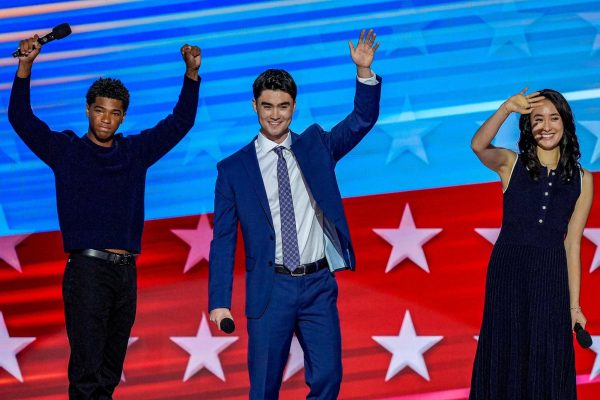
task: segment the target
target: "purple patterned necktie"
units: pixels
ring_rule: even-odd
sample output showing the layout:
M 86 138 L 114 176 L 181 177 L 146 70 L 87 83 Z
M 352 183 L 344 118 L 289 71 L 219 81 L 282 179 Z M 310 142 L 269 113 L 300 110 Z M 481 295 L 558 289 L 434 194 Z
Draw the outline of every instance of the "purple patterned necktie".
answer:
M 294 210 L 289 178 L 286 161 L 283 155 L 284 146 L 279 146 L 273 149 L 278 156 L 277 169 L 277 174 L 281 227 L 283 262 L 284 266 L 293 272 L 300 263 L 300 258 Z

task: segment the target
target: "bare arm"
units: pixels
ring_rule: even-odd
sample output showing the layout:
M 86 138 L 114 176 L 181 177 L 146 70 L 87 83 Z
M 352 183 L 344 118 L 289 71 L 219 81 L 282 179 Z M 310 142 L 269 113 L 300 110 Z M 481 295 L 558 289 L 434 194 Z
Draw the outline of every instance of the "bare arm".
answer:
M 502 181 L 503 187 L 507 186 L 510 175 L 510 171 L 515 161 L 516 157 L 515 153 L 507 149 L 497 147 L 491 144 L 498 132 L 501 126 L 512 112 L 517 112 L 521 114 L 530 114 L 532 110 L 544 97 L 537 92 L 525 96 L 526 89 L 512 96 L 503 103 L 497 111 L 484 122 L 474 135 L 471 142 L 471 148 L 483 164 L 490 169 L 498 173 Z
M 568 275 L 572 328 L 577 321 L 584 327 L 587 321 L 581 310 L 579 301 L 580 293 L 581 271 L 581 261 L 580 257 L 581 239 L 588 216 L 591 208 L 593 197 L 593 178 L 591 173 L 586 170 L 583 175 L 582 190 L 569 223 L 567 236 L 564 243 L 567 257 Z

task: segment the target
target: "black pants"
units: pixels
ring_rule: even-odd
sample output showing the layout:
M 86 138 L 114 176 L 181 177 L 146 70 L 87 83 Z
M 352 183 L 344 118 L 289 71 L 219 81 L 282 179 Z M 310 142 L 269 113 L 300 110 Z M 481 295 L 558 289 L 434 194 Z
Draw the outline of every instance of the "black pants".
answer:
M 68 369 L 69 399 L 110 399 L 120 379 L 131 330 L 135 319 L 136 307 L 136 273 L 135 262 L 127 265 L 114 264 L 100 259 L 75 254 L 71 254 L 67 263 L 63 279 L 63 295 L 67 333 L 71 350 Z

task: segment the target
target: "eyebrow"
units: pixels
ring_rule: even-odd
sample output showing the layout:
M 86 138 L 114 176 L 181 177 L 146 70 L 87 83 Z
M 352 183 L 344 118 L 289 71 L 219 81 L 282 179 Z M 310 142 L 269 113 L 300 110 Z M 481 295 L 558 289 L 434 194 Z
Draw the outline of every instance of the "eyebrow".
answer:
M 539 116 L 543 116 L 543 114 L 539 113 L 537 113 L 532 115 L 532 118 L 535 118 Z M 560 116 L 560 113 L 556 112 L 558 113 L 553 113 L 549 115 L 551 116 Z
M 265 101 L 261 101 L 260 104 L 262 106 L 266 105 L 269 106 L 273 106 L 273 104 Z M 291 105 L 291 102 L 287 101 L 285 102 L 283 102 L 276 105 L 278 106 L 287 105 L 287 106 Z
M 94 110 L 100 109 L 101 110 L 106 110 L 106 108 L 102 106 L 98 105 L 95 105 L 94 108 Z M 120 109 L 109 109 L 110 112 L 117 112 L 122 113 L 122 110 Z

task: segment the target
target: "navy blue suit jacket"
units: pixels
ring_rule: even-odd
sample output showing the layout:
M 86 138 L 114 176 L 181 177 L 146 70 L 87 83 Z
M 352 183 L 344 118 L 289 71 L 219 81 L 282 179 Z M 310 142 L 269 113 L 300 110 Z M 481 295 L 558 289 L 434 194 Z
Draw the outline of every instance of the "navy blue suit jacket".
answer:
M 217 164 L 218 174 L 215 190 L 214 225 L 213 238 L 211 243 L 209 267 L 209 311 L 218 308 L 231 308 L 231 302 L 234 259 L 239 221 L 244 241 L 246 260 L 246 317 L 259 318 L 267 308 L 274 276 L 275 236 L 271 213 L 253 141 Z M 353 111 L 329 132 L 325 132 L 319 125 L 313 124 L 300 134 L 292 133 L 292 143 L 291 148 L 311 193 L 324 215 L 324 231 L 326 238 L 326 255 L 331 266 L 334 270 L 355 268 L 355 257 L 334 169 L 338 161 L 361 141 L 363 137 L 371 130 L 378 118 L 381 89 L 381 78 L 377 77 L 379 84 L 370 86 L 357 81 Z

